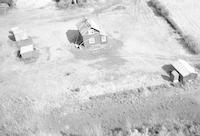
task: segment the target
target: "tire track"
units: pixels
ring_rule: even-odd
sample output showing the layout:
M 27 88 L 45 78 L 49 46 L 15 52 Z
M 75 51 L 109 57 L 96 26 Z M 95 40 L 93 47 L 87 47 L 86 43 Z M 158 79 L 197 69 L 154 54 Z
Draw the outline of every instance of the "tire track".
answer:
M 156 23 L 157 24 L 156 20 L 155 22 L 156 19 L 155 19 L 153 14 L 151 10 L 150 10 L 146 4 L 147 3 L 142 2 L 141 5 L 142 10 L 140 11 L 141 19 L 144 20 L 144 24 L 151 25 L 149 24 Z
M 185 26 L 187 26 L 189 24 L 187 20 L 185 19 L 184 18 L 181 12 L 179 11 L 181 10 L 173 10 L 172 15 L 173 13 L 173 17 L 172 18 L 178 23 L 179 27 L 183 28 L 183 32 L 185 30 Z M 192 29 L 192 31 L 193 31 L 193 30 Z
M 193 20 L 191 16 L 183 15 L 184 20 L 187 20 L 189 26 L 192 26 L 192 30 L 195 32 L 196 30 L 200 30 L 200 28 L 194 23 L 195 21 Z M 179 11 L 180 12 L 180 11 Z M 181 13 L 180 14 L 181 14 Z
M 195 23 L 193 22 L 195 22 L 192 16 L 188 16 L 182 13 L 185 13 L 181 11 L 182 9 L 180 10 L 174 10 L 173 13 L 175 15 L 174 19 L 175 17 L 177 21 L 178 18 L 179 22 L 178 20 L 179 24 L 181 22 L 180 26 L 184 28 L 184 29 L 188 31 L 189 29 L 190 31 L 190 32 L 199 34 L 198 31 L 200 31 L 200 26 L 199 26 Z M 190 29 L 186 26 L 191 26 Z
M 195 33 L 199 34 L 200 30 L 200 26 L 196 23 L 195 24 L 196 20 L 195 22 L 194 19 L 193 15 L 191 16 L 183 16 L 188 20 L 189 24 L 190 24 L 194 27 L 192 27 L 195 32 Z

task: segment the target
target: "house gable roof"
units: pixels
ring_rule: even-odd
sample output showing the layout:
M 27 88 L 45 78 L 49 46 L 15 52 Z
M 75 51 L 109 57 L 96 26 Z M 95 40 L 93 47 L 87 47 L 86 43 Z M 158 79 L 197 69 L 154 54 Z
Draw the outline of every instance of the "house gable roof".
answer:
M 80 32 L 82 35 L 86 34 L 86 33 L 89 29 L 93 29 L 100 33 L 100 34 L 105 35 L 106 35 L 102 28 L 98 25 L 97 26 L 96 22 L 92 21 L 94 20 L 84 18 L 84 19 L 77 24 L 77 27 Z
M 23 30 L 17 27 L 15 27 L 11 29 L 10 33 L 14 35 L 16 41 L 19 41 L 28 39 L 28 37 L 27 33 Z
M 175 62 L 172 64 L 175 69 L 184 77 L 185 77 L 191 74 L 195 74 L 196 73 L 195 69 L 186 62 L 186 61 L 180 59 L 176 62 Z

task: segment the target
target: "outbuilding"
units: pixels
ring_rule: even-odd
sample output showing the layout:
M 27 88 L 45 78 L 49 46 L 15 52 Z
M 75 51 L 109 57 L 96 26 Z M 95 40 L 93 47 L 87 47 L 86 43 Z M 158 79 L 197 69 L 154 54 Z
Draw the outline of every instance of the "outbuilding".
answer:
M 30 62 L 32 62 L 36 60 L 38 56 L 38 53 L 33 44 L 29 45 L 28 45 L 20 47 L 19 53 L 22 60 L 27 63 Z
M 21 29 L 17 27 L 13 28 L 12 28 L 10 32 L 8 33 L 10 33 L 12 38 L 10 38 L 15 40 L 13 41 L 15 41 L 18 48 L 18 56 L 26 63 L 32 62 L 36 60 L 37 59 L 39 54 L 38 53 L 38 52 L 35 47 L 33 41 L 31 37 L 27 35 L 27 33 Z
M 173 63 L 172 64 L 172 65 L 174 69 L 175 70 L 172 70 L 170 74 L 172 78 L 171 78 L 174 83 L 177 79 L 178 77 L 179 82 L 184 83 L 190 80 L 194 80 L 198 75 L 195 69 L 196 68 L 194 68 L 185 61 L 180 59 L 179 60 Z
M 77 27 L 81 35 L 83 40 L 81 44 L 79 45 L 82 45 L 86 47 L 97 46 L 101 46 L 102 44 L 106 44 L 108 40 L 106 33 L 104 32 L 102 28 L 98 25 L 97 24 L 97 23 L 92 20 L 91 20 L 84 18 L 84 19 L 80 21 L 77 25 Z
M 8 12 L 9 8 L 10 8 L 8 4 L 4 3 L 0 3 L 0 15 L 6 15 Z
M 15 28 L 12 28 L 9 32 L 14 39 L 14 41 L 18 42 L 24 40 L 28 39 L 29 38 L 26 32 L 18 27 L 13 27 Z

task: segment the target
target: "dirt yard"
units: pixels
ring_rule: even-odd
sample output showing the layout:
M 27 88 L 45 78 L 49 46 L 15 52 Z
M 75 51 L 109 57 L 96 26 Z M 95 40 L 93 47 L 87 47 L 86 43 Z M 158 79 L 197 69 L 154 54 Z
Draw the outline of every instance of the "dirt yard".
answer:
M 0 135 L 15 136 L 92 136 L 128 135 L 137 136 L 144 134 L 151 136 L 157 135 L 159 136 L 176 135 L 185 136 L 200 135 L 200 92 L 200 79 L 190 83 L 185 86 L 172 86 L 166 79 L 167 74 L 161 67 L 178 59 L 184 59 L 194 66 L 200 64 L 200 56 L 191 54 L 184 48 L 180 44 L 177 40 L 177 36 L 165 21 L 154 15 L 153 11 L 146 5 L 146 0 L 124 1 L 117 1 L 111 0 L 106 4 L 99 4 L 82 8 L 58 9 L 53 2 L 46 0 L 39 2 L 38 0 L 27 2 L 23 0 L 18 0 L 15 8 L 9 11 L 8 15 L 0 16 L 0 115 Z M 102 50 L 92 51 L 79 50 L 72 47 L 66 36 L 67 30 L 76 30 L 76 23 L 84 16 L 92 19 L 101 24 L 104 29 L 109 36 L 109 41 L 106 47 Z M 16 57 L 17 46 L 8 38 L 8 31 L 15 26 L 22 28 L 32 37 L 35 44 L 40 53 L 39 58 L 35 63 L 29 64 L 25 64 Z M 164 3 L 172 7 L 178 5 L 184 9 L 184 3 L 178 4 L 179 0 L 175 0 Z M 183 28 L 189 30 L 187 19 L 181 21 Z M 198 36 L 198 30 L 191 24 L 191 30 L 195 30 L 194 36 Z M 198 24 L 198 18 L 189 21 L 193 24 Z M 192 5 L 187 11 L 193 13 Z M 180 14 L 187 16 L 183 10 L 180 10 Z M 170 9 L 175 15 L 174 11 Z

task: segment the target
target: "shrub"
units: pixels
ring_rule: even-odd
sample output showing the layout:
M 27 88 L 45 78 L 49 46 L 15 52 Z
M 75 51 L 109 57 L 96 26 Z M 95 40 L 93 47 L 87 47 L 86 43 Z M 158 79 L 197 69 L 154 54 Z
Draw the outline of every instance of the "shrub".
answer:
M 13 7 L 15 4 L 14 0 L 0 0 L 0 3 L 5 3 L 9 5 L 9 7 Z
M 66 8 L 72 6 L 72 5 L 76 5 L 80 7 L 84 6 L 83 5 L 87 3 L 87 0 L 52 0 L 56 2 L 58 7 Z
M 166 19 L 169 15 L 169 11 L 165 8 L 165 6 L 161 4 L 158 0 L 150 0 L 149 2 L 148 0 L 148 5 L 153 8 L 155 13 L 160 16 L 166 17 Z
M 167 20 L 168 24 L 173 28 L 176 33 L 180 35 L 181 38 L 183 35 L 184 35 L 182 30 L 172 18 L 168 17 Z
M 195 39 L 196 38 L 190 35 L 186 35 L 182 37 L 181 40 L 182 44 L 187 48 L 188 48 L 189 51 L 194 54 L 199 54 L 200 52 L 200 42 L 199 41 Z
M 175 31 L 177 33 L 182 37 L 183 33 L 181 29 L 180 28 L 176 23 L 169 15 L 169 10 L 157 0 L 152 0 L 148 1 L 149 8 L 150 7 L 151 7 L 156 15 L 160 16 L 161 17 L 167 21 L 167 22 Z
M 196 69 L 200 70 L 200 64 L 196 64 L 195 67 Z

